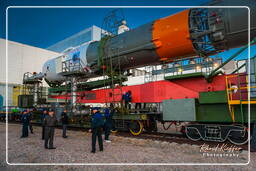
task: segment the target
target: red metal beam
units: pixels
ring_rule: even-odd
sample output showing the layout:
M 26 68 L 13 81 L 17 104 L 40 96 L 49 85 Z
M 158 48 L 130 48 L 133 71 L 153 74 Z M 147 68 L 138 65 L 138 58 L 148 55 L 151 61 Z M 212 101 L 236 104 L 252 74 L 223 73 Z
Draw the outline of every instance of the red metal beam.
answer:
M 166 99 L 173 99 L 194 98 L 198 98 L 200 92 L 215 91 L 222 91 L 226 89 L 225 80 L 225 75 L 215 76 L 211 83 L 207 82 L 204 77 L 188 78 L 169 81 L 165 80 L 152 82 L 138 85 L 127 86 L 123 86 L 120 92 L 120 88 L 115 88 L 113 93 L 112 89 L 102 89 L 89 91 L 77 92 L 78 96 L 77 102 L 85 103 L 101 103 L 112 102 L 114 98 L 116 102 L 121 99 L 124 93 L 130 90 L 132 93 L 132 102 L 137 103 L 154 103 L 161 102 Z M 61 96 L 51 96 L 54 98 L 64 99 L 66 98 L 65 94 Z M 67 96 L 68 100 L 69 98 L 70 93 Z

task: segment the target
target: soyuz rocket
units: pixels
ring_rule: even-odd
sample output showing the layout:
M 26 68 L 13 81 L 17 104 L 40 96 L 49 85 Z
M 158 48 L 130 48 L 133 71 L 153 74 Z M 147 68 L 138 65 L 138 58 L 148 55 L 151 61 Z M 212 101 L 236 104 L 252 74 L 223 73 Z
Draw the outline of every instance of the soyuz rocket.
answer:
M 54 83 L 61 84 L 66 79 L 63 75 L 63 64 L 68 60 L 70 64 L 74 64 L 79 61 L 87 78 L 91 78 L 97 76 L 101 76 L 99 70 L 102 65 L 100 61 L 107 65 L 110 61 L 114 67 L 118 67 L 124 70 L 150 65 L 156 65 L 165 62 L 171 62 L 178 59 L 195 56 L 208 56 L 230 49 L 239 47 L 248 44 L 248 37 L 250 29 L 250 39 L 256 37 L 256 0 L 216 0 L 206 4 L 213 7 L 210 8 L 191 8 L 169 16 L 161 18 L 126 32 L 99 41 L 89 42 L 57 57 L 46 61 L 43 67 L 43 74 L 48 83 Z M 248 20 L 249 13 L 251 18 L 249 30 Z M 213 6 L 221 6 L 224 8 L 215 7 Z M 233 6 L 232 8 L 225 6 Z

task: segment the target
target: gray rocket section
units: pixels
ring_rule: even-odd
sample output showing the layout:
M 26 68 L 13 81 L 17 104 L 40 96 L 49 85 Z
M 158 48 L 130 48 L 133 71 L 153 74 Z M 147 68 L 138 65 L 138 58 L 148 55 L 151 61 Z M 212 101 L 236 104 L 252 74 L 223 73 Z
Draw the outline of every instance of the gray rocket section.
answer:
M 153 64 L 159 62 L 159 58 L 155 51 L 155 46 L 152 41 L 152 32 L 153 22 L 151 22 L 129 31 L 118 35 L 107 40 L 104 47 L 104 56 L 103 58 L 106 64 L 108 64 L 110 57 L 112 60 L 113 66 L 118 67 L 120 59 L 120 65 L 121 69 L 128 69 L 136 66 L 136 67 Z M 87 62 L 90 64 L 97 62 L 99 50 L 100 42 L 94 42 L 89 45 L 87 52 Z
M 223 37 L 222 41 L 214 41 L 219 39 L 220 38 L 220 34 L 213 34 L 211 37 L 214 43 L 213 43 L 215 48 L 219 50 L 220 49 L 228 49 L 235 48 L 241 46 L 241 44 L 245 44 L 248 43 L 248 25 L 249 9 L 250 9 L 250 13 L 251 21 L 250 25 L 251 35 L 251 39 L 255 37 L 256 37 L 256 1 L 254 0 L 224 0 L 226 1 L 221 1 L 214 3 L 213 4 L 213 5 L 218 6 L 246 6 L 250 8 L 248 9 L 246 7 L 236 8 L 219 8 L 217 9 L 213 8 L 209 9 L 209 13 L 210 15 L 216 11 L 217 13 L 221 15 L 221 19 L 220 17 L 221 22 L 219 27 L 217 26 L 209 20 L 209 25 L 211 30 L 218 29 L 219 29 L 219 31 Z
M 206 55 L 210 55 L 215 54 L 221 51 L 239 47 L 248 43 L 248 26 L 249 8 L 250 10 L 250 39 L 252 40 L 256 35 L 256 0 L 217 0 L 204 5 L 211 6 L 225 6 L 225 8 L 195 8 L 190 10 L 190 29 L 191 39 L 195 48 L 197 52 Z M 234 7 L 227 7 L 232 6 Z

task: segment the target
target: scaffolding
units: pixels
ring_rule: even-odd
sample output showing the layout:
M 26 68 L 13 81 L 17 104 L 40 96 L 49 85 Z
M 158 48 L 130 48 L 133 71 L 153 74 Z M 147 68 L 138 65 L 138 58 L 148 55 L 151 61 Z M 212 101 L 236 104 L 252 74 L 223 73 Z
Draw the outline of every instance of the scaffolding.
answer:
M 22 95 L 33 95 L 33 106 L 35 107 L 39 107 L 40 104 L 42 104 L 46 103 L 47 95 L 46 89 L 43 88 L 42 83 L 42 76 L 41 74 L 26 72 L 25 74 L 24 72 L 23 78 Z
M 110 38 L 117 35 L 118 33 L 118 28 L 121 24 L 124 19 L 123 11 L 120 9 L 114 9 L 107 14 L 103 21 L 102 26 L 102 37 L 100 42 L 99 53 L 98 62 L 98 66 L 102 71 L 104 83 L 104 89 L 106 89 L 111 88 L 111 92 L 107 93 L 109 91 L 105 91 L 105 96 L 106 102 L 104 103 L 111 103 L 117 107 L 121 107 L 122 109 L 122 99 L 119 98 L 122 94 L 122 84 L 125 79 L 123 79 L 124 77 L 123 72 L 121 68 L 121 60 L 119 56 L 119 48 L 113 49 L 107 48 L 106 44 L 109 39 Z M 113 57 L 112 59 L 113 54 L 117 54 L 117 60 L 118 58 L 117 64 L 113 65 Z M 106 80 L 107 80 L 111 79 L 110 83 L 106 84 Z M 111 98 L 110 102 L 106 100 Z
M 151 66 L 146 66 L 145 68 L 144 83 L 149 83 L 150 82 L 157 81 L 157 75 L 152 73 L 155 73 L 153 72 L 157 70 L 157 66 L 153 65 L 149 65 Z

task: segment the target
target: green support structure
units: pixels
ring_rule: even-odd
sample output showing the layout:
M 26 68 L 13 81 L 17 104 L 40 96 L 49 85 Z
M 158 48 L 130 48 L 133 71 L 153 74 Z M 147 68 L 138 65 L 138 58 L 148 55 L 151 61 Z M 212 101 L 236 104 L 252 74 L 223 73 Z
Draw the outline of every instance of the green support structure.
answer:
M 109 78 L 105 80 L 92 81 L 90 82 L 79 83 L 77 86 L 78 91 L 86 91 L 84 90 L 88 91 L 96 88 L 100 88 L 105 86 L 113 84 L 112 83 L 112 79 L 110 78 Z M 70 92 L 71 90 L 71 86 L 69 85 L 68 84 L 66 88 L 65 84 L 64 86 L 55 87 L 51 88 L 49 88 L 49 92 L 52 93 L 56 93 L 66 91 Z M 120 78 L 113 78 L 113 81 L 114 83 L 118 83 L 120 82 Z M 125 76 L 121 76 L 121 80 L 122 82 L 127 81 L 127 77 Z
M 254 38 L 250 43 L 243 47 L 237 52 L 229 58 L 218 67 L 212 71 L 209 75 L 206 76 L 206 80 L 209 82 L 211 82 L 213 77 L 219 74 L 218 70 L 224 66 L 229 62 L 240 54 L 245 50 L 247 49 L 249 45 L 256 43 L 256 38 Z
M 235 74 L 237 72 L 242 68 L 247 65 L 246 64 L 245 62 L 244 64 L 239 67 L 230 74 Z
M 211 92 L 203 92 L 199 93 L 199 103 L 202 104 L 214 104 L 223 103 L 227 103 L 227 96 L 226 91 L 215 91 Z
M 200 77 L 204 77 L 204 74 L 201 72 L 197 72 L 195 73 L 191 73 L 178 75 L 168 76 L 164 77 L 165 80 L 169 80 L 182 79 L 187 78 Z

